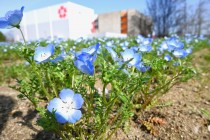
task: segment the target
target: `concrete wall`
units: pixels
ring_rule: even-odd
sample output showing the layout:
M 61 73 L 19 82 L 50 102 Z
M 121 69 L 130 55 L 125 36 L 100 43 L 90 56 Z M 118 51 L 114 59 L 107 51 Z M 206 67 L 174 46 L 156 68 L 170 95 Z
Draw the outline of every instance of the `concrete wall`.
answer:
M 140 34 L 144 35 L 151 34 L 152 26 L 152 21 L 146 16 L 134 9 L 125 10 L 127 11 L 127 34 L 130 36 L 135 36 Z M 98 28 L 97 33 L 111 32 L 116 33 L 121 33 L 121 11 L 116 11 L 118 12 L 113 12 L 109 13 L 101 14 L 98 15 Z
M 128 15 L 128 35 L 133 36 L 140 34 L 145 35 L 151 34 L 152 30 L 152 20 L 150 18 L 139 12 L 136 10 L 132 9 L 127 11 Z
M 130 35 L 135 36 L 133 35 L 138 35 L 141 31 L 139 27 L 140 27 L 140 23 L 139 21 L 141 17 L 141 15 L 135 10 L 128 10 L 127 13 L 128 24 L 127 22 L 128 25 L 128 29 L 127 33 Z
M 100 14 L 98 17 L 98 25 L 99 29 L 98 30 L 99 33 L 110 32 L 117 33 L 121 33 L 121 12 L 119 11 L 115 12 L 111 12 L 111 13 Z

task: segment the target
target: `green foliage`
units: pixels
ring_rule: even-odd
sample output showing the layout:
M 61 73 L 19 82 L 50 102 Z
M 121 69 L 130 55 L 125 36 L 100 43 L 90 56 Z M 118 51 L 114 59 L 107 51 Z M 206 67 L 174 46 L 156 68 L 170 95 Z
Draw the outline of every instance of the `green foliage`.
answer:
M 6 38 L 2 32 L 0 32 L 0 42 L 6 41 Z
M 39 63 L 35 63 L 33 59 L 35 48 L 39 45 L 35 42 L 33 42 L 24 46 L 18 43 L 17 48 L 11 50 L 10 55 L 18 54 L 16 58 L 22 62 L 16 66 L 1 66 L 0 70 L 2 74 L 1 80 L 2 82 L 11 78 L 17 79 L 17 85 L 12 87 L 20 92 L 19 98 L 27 98 L 35 107 L 38 111 L 40 116 L 38 124 L 48 131 L 52 131 L 64 139 L 110 139 L 119 127 L 128 132 L 130 120 L 135 116 L 139 116 L 144 110 L 154 106 L 158 98 L 164 94 L 165 94 L 176 84 L 187 80 L 192 77 L 195 73 L 190 61 L 190 57 L 186 58 L 180 59 L 174 57 L 172 61 L 167 61 L 163 59 L 164 54 L 158 56 L 156 52 L 158 45 L 161 45 L 162 40 L 156 40 L 157 44 L 153 44 L 154 50 L 149 53 L 143 53 L 142 56 L 145 65 L 150 66 L 149 70 L 142 72 L 133 67 L 127 65 L 132 59 L 127 61 L 120 66 L 117 62 L 114 61 L 109 53 L 104 47 L 107 41 L 113 41 L 117 44 L 115 50 L 119 57 L 122 50 L 119 44 L 125 41 L 125 39 L 108 39 L 104 41 L 93 39 L 95 40 L 90 40 L 78 42 L 71 40 L 61 42 L 55 46 L 55 53 L 50 59 L 54 58 L 61 53 L 61 47 L 67 52 L 73 48 L 78 51 L 85 47 L 88 47 L 100 41 L 100 51 L 95 62 L 94 61 L 95 73 L 93 77 L 82 73 L 74 66 L 73 54 L 68 54 L 63 61 L 59 61 L 56 63 L 49 62 Z M 50 100 L 56 97 L 59 97 L 59 92 L 64 88 L 69 88 L 82 95 L 84 99 L 84 104 L 82 108 L 83 118 L 74 124 L 67 123 L 62 125 L 57 122 L 55 118 L 55 114 L 48 112 L 45 107 Z M 128 38 L 126 39 L 129 43 L 128 47 L 137 46 L 138 44 L 134 38 Z M 4 60 L 1 64 L 4 64 L 7 58 L 7 54 L 0 54 Z M 23 65 L 22 63 L 23 59 L 29 63 L 28 65 Z M 44 46 L 49 42 L 43 41 L 39 43 Z M 179 62 L 179 65 L 174 66 L 174 62 Z M 128 72 L 127 74 L 124 70 Z

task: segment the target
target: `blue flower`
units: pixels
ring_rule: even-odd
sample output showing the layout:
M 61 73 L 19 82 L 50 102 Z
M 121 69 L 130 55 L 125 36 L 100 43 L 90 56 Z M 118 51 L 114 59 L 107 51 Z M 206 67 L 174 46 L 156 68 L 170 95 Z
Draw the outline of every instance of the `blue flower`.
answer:
M 167 42 L 168 46 L 172 47 L 170 48 L 178 49 L 182 49 L 184 47 L 184 43 L 178 41 L 176 38 L 172 37 L 168 39 Z
M 188 55 L 186 51 L 182 49 L 178 50 L 175 50 L 173 53 L 174 56 L 178 58 L 183 58 L 187 56 Z
M 82 114 L 80 110 L 79 110 L 82 106 L 84 101 L 81 95 L 82 94 L 76 94 L 70 89 L 62 89 L 59 95 L 60 98 L 55 98 L 50 101 L 47 107 L 48 111 L 52 112 L 51 113 L 55 111 L 55 115 L 56 119 L 58 122 L 63 124 L 67 122 L 72 123 L 72 124 L 79 120 L 82 116 Z
M 132 46 L 130 49 L 134 50 L 134 52 L 137 52 L 138 51 L 138 47 L 136 46 Z
M 192 47 L 188 48 L 187 47 L 186 52 L 187 54 L 191 54 L 192 52 Z
M 134 50 L 130 49 L 127 49 L 123 52 L 121 52 L 122 58 L 123 56 L 123 61 L 125 62 L 129 60 L 132 60 L 127 64 L 130 66 L 134 66 L 138 64 L 139 62 L 140 64 L 141 59 L 141 55 L 139 53 L 135 53 Z
M 172 60 L 172 57 L 168 54 L 167 53 L 164 57 L 165 60 L 168 61 Z
M 0 28 L 11 28 L 13 27 L 20 28 L 19 23 L 20 25 L 21 19 L 22 21 L 24 7 L 20 7 L 22 8 L 20 10 L 8 11 L 5 15 L 5 17 L 1 17 L 0 20 Z
M 125 42 L 120 43 L 120 45 L 123 49 L 123 47 L 127 47 L 129 44 L 129 42 L 127 41 L 123 41 Z
M 96 59 L 97 55 L 97 52 L 99 48 L 100 44 L 98 42 L 97 44 L 88 48 L 85 48 L 80 51 L 75 53 L 75 58 L 74 65 L 81 71 L 86 74 L 93 76 L 94 74 L 94 67 L 93 63 Z
M 62 53 L 58 55 L 55 59 L 51 60 L 51 62 L 56 63 L 56 62 L 64 60 L 64 59 L 66 56 L 66 52 L 64 50 L 61 52 Z
M 81 51 L 77 52 L 77 55 L 83 53 L 83 52 L 87 53 L 91 55 L 95 55 L 97 52 L 99 48 L 100 44 L 98 43 L 95 45 L 91 46 L 88 48 L 83 48 Z
M 142 62 L 140 62 L 140 64 L 139 62 L 137 66 L 136 64 L 136 67 L 139 71 L 144 72 L 145 72 L 150 69 L 150 66 L 144 66 L 146 65 Z
M 108 41 L 107 43 L 106 41 L 106 46 L 110 47 L 114 46 L 114 42 L 112 41 Z
M 83 53 L 77 56 L 75 62 L 74 60 L 74 65 L 82 72 L 89 75 L 93 76 L 94 74 L 94 69 L 93 62 L 94 58 L 89 54 L 87 53 Z
M 143 45 L 139 47 L 140 52 L 150 52 L 152 49 L 153 48 L 149 45 Z
M 153 41 L 152 38 L 145 38 L 141 35 L 138 35 L 137 40 L 136 38 L 137 43 L 144 45 L 151 45 L 152 41 Z
M 117 54 L 113 49 L 109 47 L 105 47 L 110 54 L 112 58 L 114 61 L 118 61 L 119 59 Z
M 47 45 L 49 46 L 43 47 L 40 46 L 35 49 L 34 60 L 39 63 L 42 62 L 46 62 L 54 53 L 54 45 L 52 44 Z

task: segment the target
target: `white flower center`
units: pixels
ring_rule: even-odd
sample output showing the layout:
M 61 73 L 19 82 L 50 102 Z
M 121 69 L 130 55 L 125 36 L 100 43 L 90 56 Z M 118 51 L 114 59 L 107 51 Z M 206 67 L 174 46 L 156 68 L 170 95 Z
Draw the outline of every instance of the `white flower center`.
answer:
M 48 57 L 48 54 L 47 53 L 43 53 L 42 52 L 41 57 L 44 58 Z
M 73 101 L 69 101 L 71 102 L 63 102 L 64 104 L 65 105 L 61 108 L 67 113 L 69 113 L 73 108 Z

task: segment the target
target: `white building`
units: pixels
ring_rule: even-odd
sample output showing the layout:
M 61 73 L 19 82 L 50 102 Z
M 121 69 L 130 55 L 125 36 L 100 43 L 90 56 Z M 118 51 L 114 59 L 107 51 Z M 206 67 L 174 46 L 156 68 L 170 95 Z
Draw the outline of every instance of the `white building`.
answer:
M 95 15 L 93 9 L 83 6 L 71 2 L 68 2 L 64 3 L 35 10 L 27 12 L 24 12 L 22 21 L 21 22 L 21 30 L 22 28 L 24 34 L 27 41 L 36 40 L 43 38 L 45 39 L 48 38 L 54 39 L 52 38 L 56 37 L 69 38 L 74 39 L 91 34 L 91 30 L 93 27 L 92 23 L 94 20 Z M 13 36 L 15 41 L 18 41 L 22 39 L 22 37 L 20 33 L 17 29 L 13 29 Z

